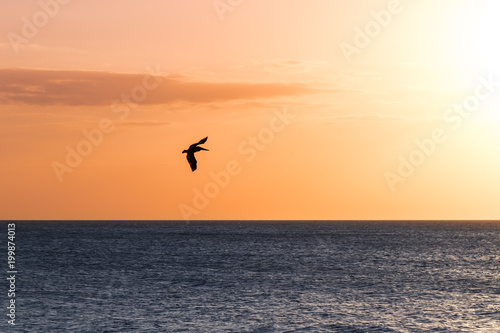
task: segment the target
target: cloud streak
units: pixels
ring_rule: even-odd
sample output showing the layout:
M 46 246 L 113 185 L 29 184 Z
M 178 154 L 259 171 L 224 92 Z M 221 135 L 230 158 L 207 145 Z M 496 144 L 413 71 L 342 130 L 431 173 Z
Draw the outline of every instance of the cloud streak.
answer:
M 141 84 L 145 74 L 129 74 L 105 72 L 54 70 L 17 69 L 0 69 L 0 104 L 83 106 L 92 106 L 107 105 L 123 94 L 128 94 L 133 87 Z M 147 97 L 142 104 L 156 105 L 167 104 L 181 101 L 195 103 L 222 102 L 236 100 L 250 100 L 262 98 L 271 98 L 287 96 L 296 96 L 324 92 L 324 90 L 308 87 L 302 84 L 262 83 L 248 83 L 242 82 L 222 83 L 194 81 L 182 76 L 169 76 L 164 78 L 160 86 L 149 92 Z

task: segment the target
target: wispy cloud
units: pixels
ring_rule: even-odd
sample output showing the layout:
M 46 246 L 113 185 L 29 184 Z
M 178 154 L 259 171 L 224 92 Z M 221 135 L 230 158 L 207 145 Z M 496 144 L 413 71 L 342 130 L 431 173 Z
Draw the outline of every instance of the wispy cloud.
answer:
M 141 83 L 144 78 L 144 74 L 129 74 L 106 72 L 55 70 L 18 69 L 0 69 L 0 103 L 8 104 L 90 106 L 106 105 L 122 95 L 129 93 L 131 89 Z M 222 83 L 218 82 L 194 81 L 182 76 L 169 76 L 164 78 L 160 86 L 148 94 L 147 99 L 141 104 L 168 104 L 180 101 L 195 103 L 222 102 L 236 100 L 251 100 L 261 98 L 270 98 L 288 96 L 294 96 L 317 93 L 323 91 L 300 84 L 266 83 L 231 82 Z
M 354 114 L 352 115 L 343 115 L 327 117 L 323 117 L 322 119 L 330 121 L 332 123 L 360 123 L 364 124 L 383 123 L 392 122 L 415 123 L 435 121 L 438 118 L 432 117 L 412 117 L 391 115 L 377 114 Z
M 163 126 L 167 126 L 172 124 L 172 122 L 168 121 L 126 121 L 122 122 L 119 122 L 119 126 L 136 127 L 146 127 Z

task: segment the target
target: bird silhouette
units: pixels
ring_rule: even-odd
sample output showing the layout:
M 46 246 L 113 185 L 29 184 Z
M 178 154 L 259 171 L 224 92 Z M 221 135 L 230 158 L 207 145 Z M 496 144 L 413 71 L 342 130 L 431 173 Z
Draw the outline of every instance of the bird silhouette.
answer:
M 186 157 L 193 172 L 197 169 L 197 161 L 195 158 L 194 153 L 203 150 L 207 151 L 209 150 L 201 147 L 198 147 L 198 145 L 203 144 L 207 141 L 208 137 L 204 137 L 206 138 L 202 139 L 198 142 L 191 145 L 190 146 L 187 150 L 183 150 L 182 154 L 183 153 L 187 153 Z

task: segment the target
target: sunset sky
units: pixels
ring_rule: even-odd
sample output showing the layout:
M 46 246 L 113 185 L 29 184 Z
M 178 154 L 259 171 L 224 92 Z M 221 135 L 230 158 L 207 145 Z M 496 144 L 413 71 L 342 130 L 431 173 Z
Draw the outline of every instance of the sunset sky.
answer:
M 192 0 L 120 0 L 25 0 L 0 3 L 0 152 L 0 219 L 469 219 L 500 219 L 500 50 L 498 40 L 500 3 L 495 0 L 358 0 L 354 1 L 326 0 Z M 207 151 L 197 152 L 198 170 L 192 173 L 182 151 L 208 135 Z

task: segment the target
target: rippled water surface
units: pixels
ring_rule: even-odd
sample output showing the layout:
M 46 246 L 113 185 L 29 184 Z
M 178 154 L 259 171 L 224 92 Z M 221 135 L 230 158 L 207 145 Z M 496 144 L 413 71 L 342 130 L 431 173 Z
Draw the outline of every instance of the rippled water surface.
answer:
M 16 224 L 17 294 L 16 328 L 8 327 L 6 315 L 0 326 L 0 331 L 46 332 L 500 332 L 500 223 L 459 223 L 273 222 L 83 222 L 20 222 Z M 7 307 L 7 297 L 2 297 L 3 309 Z M 6 236 L 6 222 L 1 226 Z M 2 290 L 9 289 L 4 280 Z

